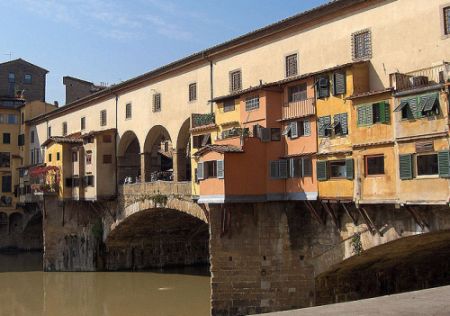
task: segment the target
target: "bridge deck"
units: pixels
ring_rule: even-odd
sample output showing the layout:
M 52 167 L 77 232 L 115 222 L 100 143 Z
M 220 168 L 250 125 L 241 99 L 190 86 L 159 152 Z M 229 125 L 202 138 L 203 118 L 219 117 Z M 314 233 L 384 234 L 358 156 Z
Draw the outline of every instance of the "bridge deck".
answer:
M 436 288 L 399 294 L 351 302 L 314 307 L 305 309 L 271 313 L 263 315 L 272 316 L 314 316 L 349 315 L 362 315 L 366 316 L 375 315 L 396 315 L 394 316 L 405 315 L 411 316 L 418 315 L 433 315 L 437 316 L 450 314 L 450 286 Z

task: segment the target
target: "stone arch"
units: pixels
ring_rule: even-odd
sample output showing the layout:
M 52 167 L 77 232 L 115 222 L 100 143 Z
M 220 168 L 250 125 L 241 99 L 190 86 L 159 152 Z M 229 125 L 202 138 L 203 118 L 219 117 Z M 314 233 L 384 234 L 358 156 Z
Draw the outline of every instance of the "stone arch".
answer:
M 41 250 L 43 247 L 43 217 L 41 211 L 38 211 L 28 219 L 24 227 L 23 232 L 23 238 L 24 242 L 27 246 L 28 249 L 37 249 Z
M 0 212 L 0 235 L 7 235 L 9 231 L 8 227 L 9 227 L 8 215 L 4 212 Z
M 135 133 L 131 131 L 126 131 L 122 136 L 119 141 L 118 148 L 118 179 L 119 183 L 123 183 L 126 178 L 131 178 L 133 182 L 141 176 L 141 166 L 140 145 L 139 140 Z
M 142 173 L 144 176 L 146 182 L 160 180 L 172 180 L 173 164 L 173 151 L 172 140 L 169 133 L 165 127 L 161 125 L 154 125 L 149 131 L 146 137 L 143 149 L 144 160 Z
M 150 200 L 137 201 L 126 207 L 122 215 L 122 219 L 117 221 L 113 224 L 105 242 L 107 249 L 107 270 L 132 269 L 145 269 L 158 267 L 194 265 L 199 264 L 207 264 L 209 260 L 209 230 L 207 219 L 202 210 L 188 205 L 189 202 L 184 203 L 174 198 L 157 202 Z
M 176 157 L 175 161 L 176 163 L 176 169 L 177 181 L 191 181 L 191 170 L 190 147 L 190 118 L 187 118 L 182 125 L 178 133 L 175 153 Z
M 9 215 L 9 232 L 12 234 L 17 233 L 21 233 L 23 230 L 23 216 L 21 213 L 15 212 Z

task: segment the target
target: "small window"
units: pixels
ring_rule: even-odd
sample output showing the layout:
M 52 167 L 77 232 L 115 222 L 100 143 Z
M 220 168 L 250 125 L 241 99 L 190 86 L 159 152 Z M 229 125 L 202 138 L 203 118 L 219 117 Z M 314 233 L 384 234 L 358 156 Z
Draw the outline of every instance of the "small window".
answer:
M 25 74 L 24 77 L 24 83 L 27 84 L 31 84 L 32 82 L 32 75 L 30 74 Z
M 438 159 L 438 154 L 425 154 L 423 155 L 418 155 L 416 156 L 417 168 L 417 175 L 420 176 L 426 176 L 437 175 L 439 174 Z
M 83 184 L 85 187 L 90 186 L 94 186 L 94 176 L 90 175 L 91 176 L 85 176 L 83 179 Z
M 18 137 L 18 146 L 24 146 L 25 144 L 25 134 L 19 134 Z
M 223 106 L 224 112 L 230 112 L 235 110 L 235 100 L 226 100 L 228 101 L 224 101 L 224 105 Z
M 48 161 L 51 162 L 52 162 L 52 154 L 48 154 Z
M 288 160 L 277 160 L 275 161 L 270 161 L 270 168 L 269 172 L 270 178 L 275 179 L 286 179 L 288 176 Z
M 365 158 L 366 174 L 367 176 L 378 175 L 384 175 L 384 157 L 383 155 L 379 155 L 377 156 L 366 156 Z
M 103 139 L 103 143 L 112 143 L 112 135 L 108 134 L 104 135 L 103 134 L 102 141 Z
M 100 125 L 102 126 L 106 126 L 107 124 L 107 111 L 105 110 L 101 110 L 100 113 Z
M 356 61 L 361 60 L 368 59 L 372 57 L 372 48 L 371 31 L 369 30 L 363 30 L 352 34 L 352 44 L 353 60 Z
M 103 164 L 111 164 L 112 162 L 112 155 L 103 155 Z
M 18 124 L 18 116 L 13 114 L 8 114 L 8 124 Z
M 246 99 L 246 103 L 245 108 L 246 106 L 246 111 L 249 111 L 260 108 L 259 107 L 259 96 L 253 96 L 255 97 L 250 97 Z
M 10 166 L 10 162 L 11 158 L 10 157 L 10 153 L 8 152 L 0 152 L 0 168 L 9 168 Z
M 131 103 L 127 103 L 126 106 L 126 111 L 125 115 L 126 113 L 125 118 L 127 119 L 131 119 L 132 117 L 132 105 Z
M 3 144 L 10 144 L 11 142 L 11 134 L 9 133 L 3 133 Z
M 32 131 L 30 133 L 30 142 L 33 143 L 35 142 L 35 133 L 36 132 Z
M 157 93 L 153 95 L 153 106 L 152 108 L 153 112 L 160 112 L 161 110 L 161 94 L 159 93 Z
M 87 152 L 86 155 L 86 165 L 88 165 L 92 164 L 92 152 Z
M 83 116 L 80 120 L 80 128 L 81 130 L 85 130 L 86 128 L 86 118 L 84 117 Z
M 328 76 L 321 76 L 323 77 L 319 77 L 316 83 L 317 89 L 317 98 L 321 99 L 326 98 L 330 96 L 330 81 Z
M 444 31 L 445 35 L 450 35 L 450 7 L 446 7 L 443 9 L 444 17 Z
M 59 161 L 60 161 L 61 156 L 60 158 L 60 152 L 57 152 L 56 160 Z
M 286 56 L 286 77 L 289 77 L 297 75 L 298 71 L 298 67 L 297 54 L 291 54 L 293 55 Z
M 294 86 L 288 88 L 288 102 L 296 102 L 303 101 L 307 99 L 307 85 L 306 83 L 302 83 L 302 84 Z
M 15 73 L 9 73 L 8 76 L 8 82 L 11 83 L 15 83 Z
M 62 125 L 62 136 L 66 136 L 68 132 L 67 122 L 63 122 Z
M 346 170 L 346 161 L 344 160 L 340 160 L 338 161 L 331 161 L 329 162 L 330 174 L 330 178 L 340 179 L 345 178 L 347 177 Z
M 77 162 L 78 160 L 78 153 L 77 151 L 73 151 L 72 154 L 72 162 Z
M 51 127 L 50 125 L 47 129 L 47 138 L 49 138 L 53 135 L 51 133 L 52 129 L 51 131 Z
M 271 141 L 280 141 L 281 139 L 281 129 L 279 128 L 272 128 L 270 129 L 271 135 Z
M 193 136 L 193 148 L 197 148 L 195 149 L 201 148 L 207 145 L 210 145 L 211 143 L 211 138 L 210 134 L 206 134 L 202 135 L 199 135 Z
M 293 158 L 289 160 L 290 176 L 292 178 L 296 178 L 311 177 L 312 175 L 312 162 L 311 158 L 307 157 L 302 157 L 304 158 Z
M 189 100 L 190 102 L 193 101 L 197 100 L 197 84 L 195 83 L 193 83 L 189 85 Z
M 4 193 L 8 193 L 12 192 L 12 176 L 10 175 L 5 175 L 7 176 L 2 176 L 2 192 Z
M 230 72 L 230 92 L 234 92 L 238 91 L 242 89 L 242 80 L 241 71 L 239 70 L 234 71 Z

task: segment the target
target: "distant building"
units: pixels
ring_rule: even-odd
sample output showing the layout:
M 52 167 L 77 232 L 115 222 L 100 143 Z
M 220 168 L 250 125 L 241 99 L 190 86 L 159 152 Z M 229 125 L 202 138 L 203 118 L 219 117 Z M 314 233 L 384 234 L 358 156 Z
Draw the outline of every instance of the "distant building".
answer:
M 100 86 L 96 85 L 91 82 L 69 76 L 65 76 L 63 79 L 63 83 L 66 87 L 66 104 L 69 104 L 79 99 L 81 99 L 92 94 L 102 90 L 106 88 L 106 86 Z

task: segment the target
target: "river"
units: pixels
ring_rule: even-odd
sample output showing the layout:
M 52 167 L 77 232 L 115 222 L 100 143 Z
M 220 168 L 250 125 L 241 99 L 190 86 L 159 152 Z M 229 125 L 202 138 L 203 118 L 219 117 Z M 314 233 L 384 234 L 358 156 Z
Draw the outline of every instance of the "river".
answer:
M 45 273 L 41 271 L 42 263 L 41 253 L 23 253 L 19 254 L 0 254 L 0 316 L 7 316 L 134 316 L 148 315 L 163 316 L 208 316 L 210 311 L 210 286 L 207 268 L 188 268 L 180 270 L 167 270 L 163 272 L 122 272 L 62 273 L 57 272 Z

